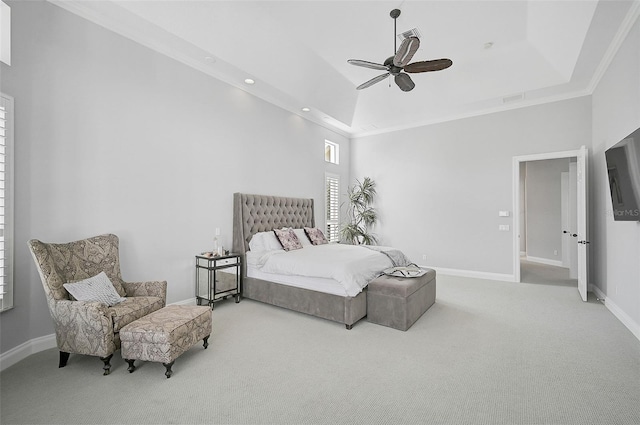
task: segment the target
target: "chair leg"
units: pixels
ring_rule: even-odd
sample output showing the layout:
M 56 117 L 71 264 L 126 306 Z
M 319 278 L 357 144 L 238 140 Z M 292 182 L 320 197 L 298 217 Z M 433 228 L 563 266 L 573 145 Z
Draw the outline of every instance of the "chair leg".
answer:
M 105 357 L 100 357 L 100 361 L 101 359 L 104 363 L 103 369 L 104 371 L 103 375 L 109 375 L 110 373 L 110 367 L 111 369 L 110 361 L 113 355 L 114 354 L 111 354 Z
M 171 369 L 175 361 L 173 361 L 169 363 L 163 363 L 163 366 L 165 366 L 166 370 L 165 374 L 167 378 L 170 378 L 172 374 L 172 370 Z
M 203 340 L 203 344 L 205 350 L 207 348 L 209 344 L 208 345 L 208 340 L 210 336 L 209 334 L 208 336 L 206 336 Z
M 127 371 L 128 369 L 129 373 L 133 373 L 136 369 L 135 364 L 134 366 L 135 359 L 125 359 L 125 360 L 129 365 Z
M 59 356 L 59 368 L 62 368 L 66 366 L 70 353 L 66 352 L 60 351 Z

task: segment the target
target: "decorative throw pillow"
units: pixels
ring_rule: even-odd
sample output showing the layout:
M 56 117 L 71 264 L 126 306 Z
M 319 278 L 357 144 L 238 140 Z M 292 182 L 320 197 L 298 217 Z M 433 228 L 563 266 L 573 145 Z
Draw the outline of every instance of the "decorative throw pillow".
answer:
M 312 244 L 315 245 L 327 244 L 328 242 L 321 230 L 317 228 L 313 228 L 305 227 L 304 230 Z
M 286 228 L 282 229 L 274 229 L 274 233 L 282 245 L 283 249 L 286 251 L 301 249 L 302 245 L 294 232 L 292 228 Z
M 120 297 L 112 283 L 104 272 L 102 272 L 97 275 L 84 280 L 72 283 L 67 283 L 63 284 L 64 288 L 77 300 L 82 301 L 95 301 L 104 303 L 110 306 L 115 305 L 125 300 L 125 298 Z

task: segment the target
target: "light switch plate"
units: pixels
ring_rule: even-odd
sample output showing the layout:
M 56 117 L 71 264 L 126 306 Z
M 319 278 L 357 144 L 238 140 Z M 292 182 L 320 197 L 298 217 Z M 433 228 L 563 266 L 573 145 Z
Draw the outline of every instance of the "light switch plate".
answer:
M 509 225 L 499 225 L 499 230 L 502 231 L 509 231 L 510 227 Z
M 510 212 L 508 211 L 499 211 L 499 216 L 502 217 L 508 217 L 510 216 Z

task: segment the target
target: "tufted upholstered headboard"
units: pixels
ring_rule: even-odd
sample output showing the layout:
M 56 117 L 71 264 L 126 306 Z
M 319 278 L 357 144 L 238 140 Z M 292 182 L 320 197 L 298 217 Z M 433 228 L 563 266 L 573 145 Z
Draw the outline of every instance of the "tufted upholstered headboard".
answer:
M 284 227 L 300 228 L 305 227 L 315 227 L 314 208 L 314 200 L 306 198 L 295 198 L 261 195 L 234 193 L 233 232 L 233 252 L 243 254 L 249 250 L 249 242 L 252 236 L 257 233 Z

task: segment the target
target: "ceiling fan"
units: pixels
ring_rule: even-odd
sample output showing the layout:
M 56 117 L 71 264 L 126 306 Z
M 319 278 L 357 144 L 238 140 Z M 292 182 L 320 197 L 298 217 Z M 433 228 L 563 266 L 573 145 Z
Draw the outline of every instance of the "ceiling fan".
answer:
M 386 59 L 383 64 L 354 59 L 349 59 L 347 62 L 353 65 L 364 67 L 377 70 L 382 70 L 386 72 L 358 86 L 356 89 L 359 90 L 369 87 L 387 78 L 388 76 L 393 75 L 395 82 L 402 91 L 411 91 L 415 86 L 415 84 L 407 73 L 419 73 L 443 70 L 449 67 L 453 64 L 452 60 L 444 58 L 440 59 L 409 63 L 415 53 L 418 49 L 420 44 L 420 39 L 414 36 L 405 38 L 398 49 L 396 51 L 396 20 L 401 12 L 399 9 L 394 9 L 390 12 L 390 16 L 394 19 L 394 55 Z

